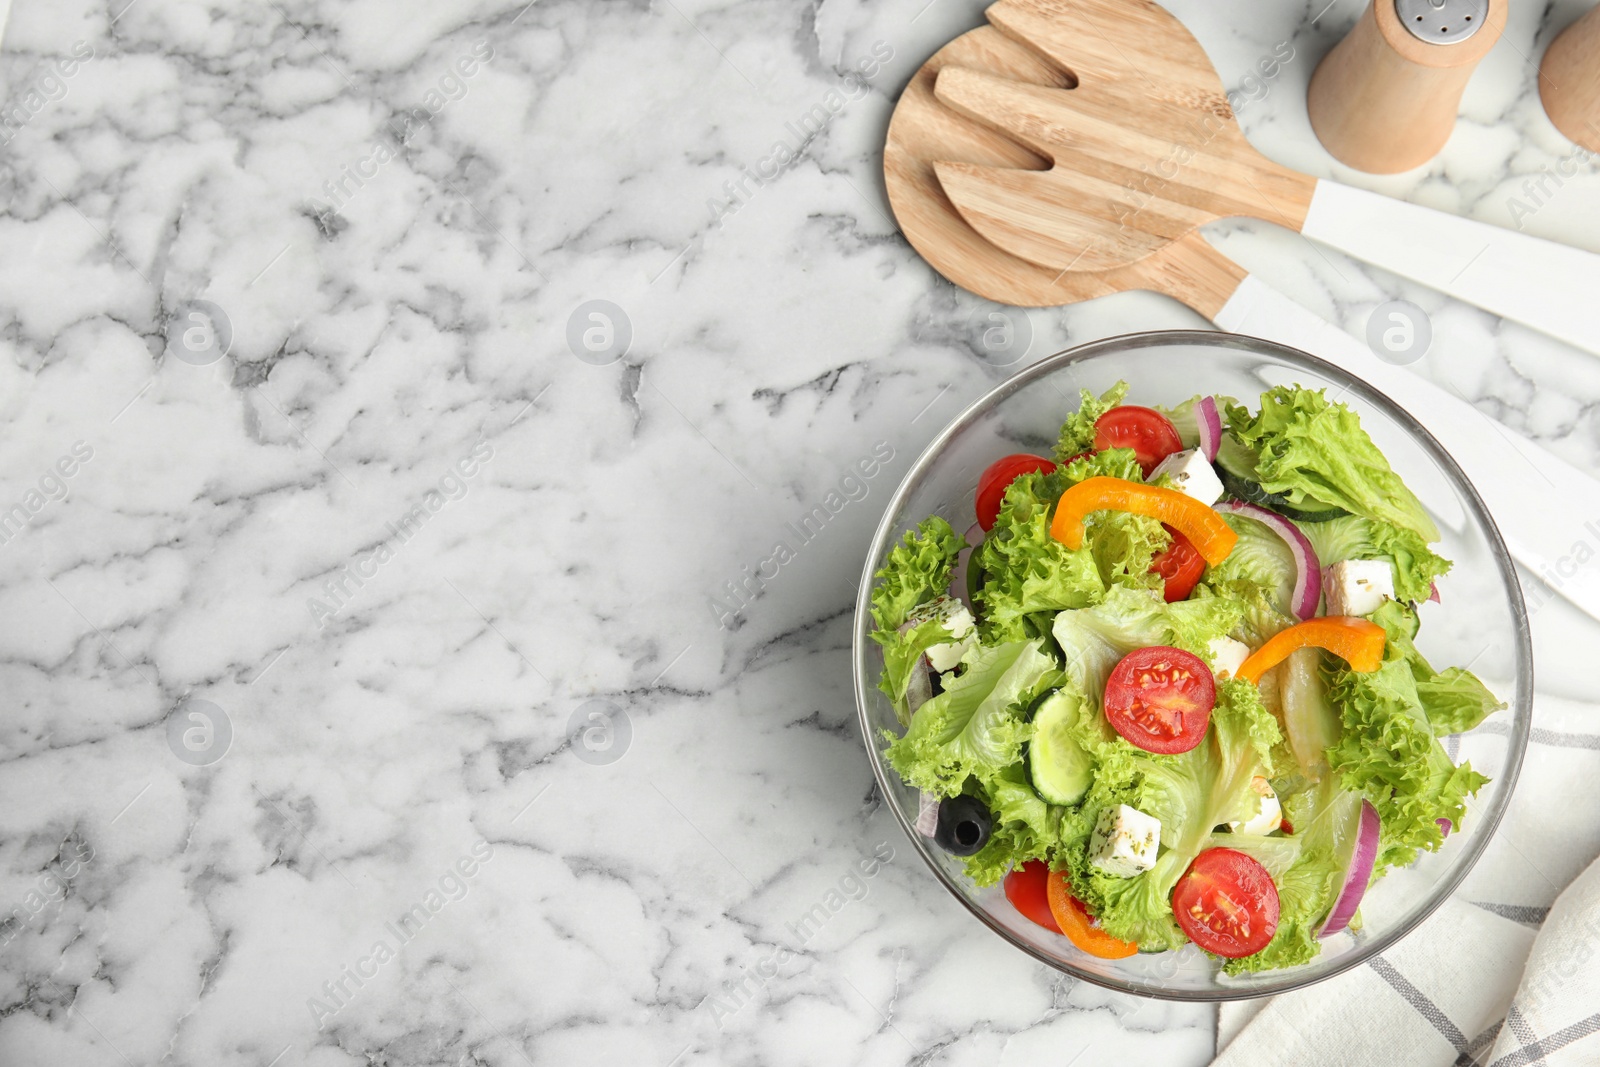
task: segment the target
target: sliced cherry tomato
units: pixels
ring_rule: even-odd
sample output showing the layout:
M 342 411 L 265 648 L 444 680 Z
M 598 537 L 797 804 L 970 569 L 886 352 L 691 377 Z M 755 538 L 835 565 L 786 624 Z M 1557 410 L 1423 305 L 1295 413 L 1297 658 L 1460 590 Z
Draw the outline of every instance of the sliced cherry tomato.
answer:
M 1056 469 L 1055 463 L 1046 458 L 1030 454 L 1013 454 L 1001 458 L 990 465 L 980 477 L 976 491 L 975 508 L 978 523 L 984 532 L 990 531 L 996 522 L 1006 489 L 1019 476 L 1030 473 L 1041 472 L 1049 473 Z
M 1185 600 L 1202 577 L 1206 566 L 1205 561 L 1193 544 L 1182 532 L 1167 524 L 1162 525 L 1173 540 L 1168 548 L 1155 556 L 1150 569 L 1164 580 L 1164 600 L 1169 603 Z
M 1215 681 L 1211 670 L 1200 658 L 1184 650 L 1165 646 L 1148 646 L 1128 654 L 1111 671 L 1105 688 L 1104 715 L 1116 732 L 1138 748 L 1159 754 L 1174 754 L 1190 751 L 1202 742 L 1215 704 Z
M 1136 943 L 1119 940 L 1106 933 L 1092 923 L 1083 904 L 1072 895 L 1066 874 L 1062 872 L 1051 872 L 1048 877 L 1047 898 L 1051 912 L 1059 929 L 1079 948 L 1090 955 L 1106 959 L 1120 959 L 1133 955 L 1139 950 Z
M 1292 824 L 1287 818 L 1283 818 L 1280 823 L 1280 829 L 1285 835 L 1294 836 L 1294 828 Z
M 1050 873 L 1048 864 L 1040 860 L 1031 860 L 1021 866 L 1012 869 L 1004 879 L 1004 891 L 1007 898 L 1020 913 L 1035 923 L 1052 931 L 1060 932 L 1049 903 L 1047 885 Z
M 1110 409 L 1095 422 L 1095 449 L 1126 448 L 1133 450 L 1146 478 L 1166 456 L 1183 450 L 1182 440 L 1172 422 L 1160 412 L 1147 407 L 1125 405 Z
M 1259 862 L 1241 852 L 1226 848 L 1212 848 L 1201 853 L 1176 885 L 1172 901 L 1175 918 L 1185 933 L 1204 950 L 1230 959 L 1251 955 L 1265 947 L 1275 934 L 1279 917 L 1279 896 L 1269 873 Z

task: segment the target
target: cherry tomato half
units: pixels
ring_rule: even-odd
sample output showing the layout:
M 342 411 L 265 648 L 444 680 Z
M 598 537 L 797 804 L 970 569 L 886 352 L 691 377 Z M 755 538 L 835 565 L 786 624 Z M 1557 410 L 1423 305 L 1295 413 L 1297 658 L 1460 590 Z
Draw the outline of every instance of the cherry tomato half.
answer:
M 1162 525 L 1173 540 L 1168 548 L 1155 556 L 1150 569 L 1164 580 L 1164 600 L 1169 603 L 1185 600 L 1204 574 L 1206 563 L 1193 544 L 1184 534 L 1167 524 Z
M 1189 751 L 1202 743 L 1215 702 L 1215 681 L 1211 671 L 1200 658 L 1184 650 L 1165 646 L 1148 646 L 1128 654 L 1110 672 L 1103 701 L 1106 718 L 1119 735 L 1141 749 L 1159 754 L 1175 754 Z
M 1132 405 L 1125 405 L 1110 409 L 1096 421 L 1095 449 L 1126 448 L 1133 450 L 1146 478 L 1164 457 L 1183 450 L 1182 440 L 1169 418 L 1154 409 Z
M 1030 473 L 1055 471 L 1056 465 L 1050 460 L 1033 454 L 1013 454 L 1001 458 L 990 465 L 979 478 L 975 502 L 977 521 L 984 532 L 990 531 L 996 522 L 1005 491 L 1017 477 Z
M 1173 912 L 1180 927 L 1201 949 L 1230 959 L 1251 955 L 1265 947 L 1275 934 L 1279 917 L 1279 895 L 1269 873 L 1259 862 L 1241 852 L 1226 848 L 1212 848 L 1201 853 L 1178 883 L 1173 894 Z
M 1136 943 L 1119 940 L 1093 925 L 1082 903 L 1072 896 L 1065 872 L 1050 872 L 1047 890 L 1050 909 L 1060 930 L 1079 948 L 1090 955 L 1106 959 L 1120 959 L 1133 955 L 1139 950 Z
M 1053 916 L 1048 898 L 1047 884 L 1050 874 L 1048 864 L 1040 860 L 1030 860 L 1021 866 L 1012 869 L 1005 877 L 1003 884 L 1006 897 L 1021 914 L 1035 923 L 1052 931 L 1059 932 L 1059 928 Z

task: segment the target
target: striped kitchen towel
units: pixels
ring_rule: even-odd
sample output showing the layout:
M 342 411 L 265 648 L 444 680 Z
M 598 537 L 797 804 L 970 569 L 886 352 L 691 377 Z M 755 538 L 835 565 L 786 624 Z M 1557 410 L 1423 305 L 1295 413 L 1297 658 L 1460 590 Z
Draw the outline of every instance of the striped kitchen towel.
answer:
M 1537 696 L 1534 731 L 1513 800 L 1491 845 L 1455 896 L 1406 939 L 1365 965 L 1304 990 L 1263 1001 L 1223 1005 L 1219 1011 L 1217 1067 L 1298 1067 L 1302 1065 L 1455 1067 L 1563 1067 L 1600 1062 L 1600 847 L 1600 706 Z

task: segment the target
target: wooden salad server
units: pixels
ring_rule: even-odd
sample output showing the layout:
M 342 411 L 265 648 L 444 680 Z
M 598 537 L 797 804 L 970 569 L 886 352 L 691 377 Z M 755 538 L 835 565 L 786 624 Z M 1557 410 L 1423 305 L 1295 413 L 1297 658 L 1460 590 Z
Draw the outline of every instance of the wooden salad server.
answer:
M 1150 0 L 1002 0 L 987 11 L 992 25 L 1077 76 L 1078 89 L 1029 84 L 981 70 L 947 66 L 937 76 L 934 93 L 941 104 L 1014 139 L 1055 164 L 1050 170 L 1027 170 L 940 157 L 934 169 L 944 191 L 971 226 L 995 246 L 1049 269 L 1104 270 L 1136 262 L 1212 220 L 1247 215 L 1280 224 L 1358 258 L 1593 352 L 1600 352 L 1600 317 L 1590 314 L 1586 300 L 1600 288 L 1600 255 L 1295 172 L 1268 159 L 1250 145 L 1236 123 L 1222 84 L 1201 48 L 1180 22 Z
M 933 85 L 943 66 L 960 66 L 1053 86 L 1073 84 L 1072 74 L 986 26 L 957 38 L 929 59 L 906 87 L 891 118 L 884 156 L 885 180 L 891 207 L 908 241 L 936 270 L 957 285 L 998 303 L 1035 307 L 1053 306 L 1141 288 L 1174 297 L 1227 331 L 1267 338 L 1320 356 L 1372 384 L 1416 416 L 1454 456 L 1495 514 L 1514 557 L 1538 574 L 1552 575 L 1584 534 L 1582 516 L 1600 515 L 1600 483 L 1421 377 L 1379 360 L 1367 346 L 1257 279 L 1192 231 L 1133 264 L 1101 272 L 1047 270 L 983 241 L 946 198 L 933 172 L 934 159 L 952 159 L 983 165 L 1043 169 L 1048 162 L 987 128 L 944 109 L 934 98 Z M 1600 619 L 1600 581 L 1583 571 L 1558 587 L 1560 593 L 1587 613 Z

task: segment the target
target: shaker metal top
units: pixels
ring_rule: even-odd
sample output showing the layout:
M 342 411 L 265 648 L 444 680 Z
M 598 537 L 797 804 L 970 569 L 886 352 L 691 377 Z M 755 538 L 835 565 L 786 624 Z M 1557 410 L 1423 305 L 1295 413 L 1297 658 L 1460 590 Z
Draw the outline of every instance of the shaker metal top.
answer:
M 1489 0 L 1395 0 L 1395 9 L 1401 23 L 1415 37 L 1430 44 L 1447 45 L 1462 42 L 1472 37 L 1487 19 Z

